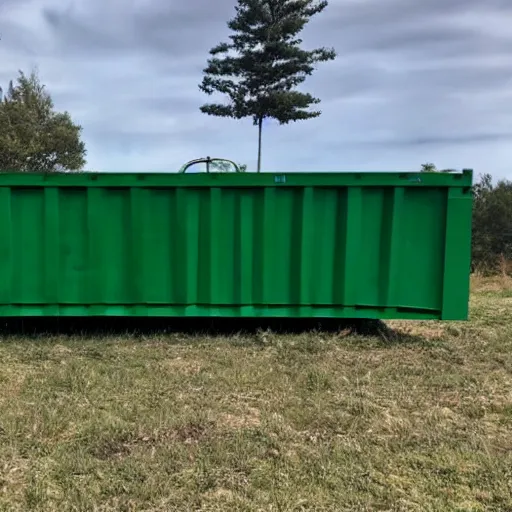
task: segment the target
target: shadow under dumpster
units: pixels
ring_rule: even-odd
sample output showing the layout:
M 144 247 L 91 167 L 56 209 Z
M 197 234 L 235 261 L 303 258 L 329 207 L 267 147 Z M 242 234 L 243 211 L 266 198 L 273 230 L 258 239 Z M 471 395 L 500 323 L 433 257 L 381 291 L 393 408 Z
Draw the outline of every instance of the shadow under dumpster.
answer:
M 177 333 L 220 335 L 231 335 L 235 333 L 245 333 L 250 334 L 268 330 L 276 333 L 295 334 L 314 331 L 334 333 L 344 331 L 367 336 L 381 336 L 391 333 L 383 321 L 358 319 L 352 320 L 328 319 L 301 319 L 279 318 L 266 319 L 256 318 L 209 318 L 111 317 L 24 317 L 22 318 L 3 318 L 0 322 L 0 335 L 12 335 L 35 336 L 46 334 L 51 335 L 112 335 L 126 333 L 154 334 Z

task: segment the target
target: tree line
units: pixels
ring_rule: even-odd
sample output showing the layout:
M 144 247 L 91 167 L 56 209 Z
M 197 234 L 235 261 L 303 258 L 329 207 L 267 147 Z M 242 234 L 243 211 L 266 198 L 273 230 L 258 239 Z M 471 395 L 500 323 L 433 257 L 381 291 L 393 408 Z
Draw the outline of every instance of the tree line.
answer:
M 497 183 L 493 183 L 491 175 L 485 173 L 474 186 L 474 201 L 472 226 L 473 230 L 472 239 L 472 261 L 473 269 L 486 273 L 494 273 L 498 272 L 512 274 L 512 181 L 500 179 Z
M 314 71 L 318 63 L 334 60 L 337 52 L 331 48 L 304 49 L 299 35 L 312 18 L 324 11 L 329 3 L 325 0 L 238 0 L 234 16 L 227 24 L 230 30 L 229 41 L 220 43 L 211 49 L 199 88 L 204 94 L 224 97 L 225 102 L 206 103 L 198 108 L 207 115 L 237 119 L 250 118 L 257 129 L 257 172 L 262 168 L 262 135 L 265 122 L 272 119 L 281 125 L 321 116 L 321 111 L 310 107 L 320 104 L 320 99 L 298 89 Z M 28 76 L 20 71 L 16 83 L 11 82 L 5 94 L 0 90 L 0 170 L 20 172 L 77 172 L 84 168 L 86 161 L 86 147 L 81 139 L 82 127 L 73 121 L 69 113 L 56 111 L 51 97 L 35 71 Z M 472 255 L 473 268 L 486 272 L 505 268 L 507 261 L 512 261 L 512 182 L 504 180 L 493 183 L 490 175 L 483 175 L 474 186 L 474 201 Z M 439 171 L 433 163 L 422 165 L 421 172 L 452 172 L 451 168 Z M 229 164 L 214 162 L 217 171 L 230 172 Z

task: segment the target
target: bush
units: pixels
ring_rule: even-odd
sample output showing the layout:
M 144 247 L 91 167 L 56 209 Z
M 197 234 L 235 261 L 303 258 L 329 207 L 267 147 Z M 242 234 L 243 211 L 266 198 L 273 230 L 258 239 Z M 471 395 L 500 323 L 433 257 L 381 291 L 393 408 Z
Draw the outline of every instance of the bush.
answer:
M 500 180 L 497 184 L 493 185 L 491 176 L 486 173 L 474 187 L 473 227 L 472 244 L 472 265 L 474 270 L 478 270 L 484 273 L 488 273 L 500 271 L 504 272 L 511 271 L 508 262 L 512 261 L 512 182 L 505 180 Z

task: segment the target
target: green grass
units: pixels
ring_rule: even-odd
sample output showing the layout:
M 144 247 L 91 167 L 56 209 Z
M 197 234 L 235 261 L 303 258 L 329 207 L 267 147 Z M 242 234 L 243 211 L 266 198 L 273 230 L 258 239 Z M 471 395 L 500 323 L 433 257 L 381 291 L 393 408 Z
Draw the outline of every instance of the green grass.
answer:
M 312 333 L 289 336 L 264 333 L 253 336 L 218 337 L 175 335 L 94 339 L 57 337 L 29 340 L 9 337 L 0 342 L 0 510 L 17 511 L 341 511 L 345 510 L 462 511 L 512 511 L 512 298 L 510 282 L 481 280 L 474 285 L 469 323 L 390 322 L 397 335 L 383 339 L 341 334 Z

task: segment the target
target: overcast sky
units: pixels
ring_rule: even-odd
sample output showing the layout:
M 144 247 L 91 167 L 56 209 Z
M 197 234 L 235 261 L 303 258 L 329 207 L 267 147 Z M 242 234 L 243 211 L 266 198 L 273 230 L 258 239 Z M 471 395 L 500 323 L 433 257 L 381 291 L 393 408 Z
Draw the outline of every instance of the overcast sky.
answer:
M 331 0 L 327 9 L 309 24 L 302 34 L 306 47 L 333 46 L 339 55 L 335 62 L 320 64 L 315 75 L 307 80 L 303 88 L 322 99 L 320 118 L 284 126 L 268 123 L 264 128 L 263 168 L 269 171 L 417 170 L 427 160 L 442 168 L 474 168 L 477 174 L 489 172 L 496 177 L 512 177 L 512 0 Z M 102 171 L 174 171 L 190 159 L 208 155 L 229 158 L 256 167 L 257 132 L 250 119 L 239 121 L 210 117 L 200 113 L 199 106 L 209 99 L 198 90 L 209 49 L 228 36 L 226 22 L 234 13 L 234 0 L 0 0 L 0 84 L 4 86 L 22 70 L 29 72 L 36 65 L 59 110 L 68 110 L 76 122 L 81 123 L 88 150 L 87 169 Z

